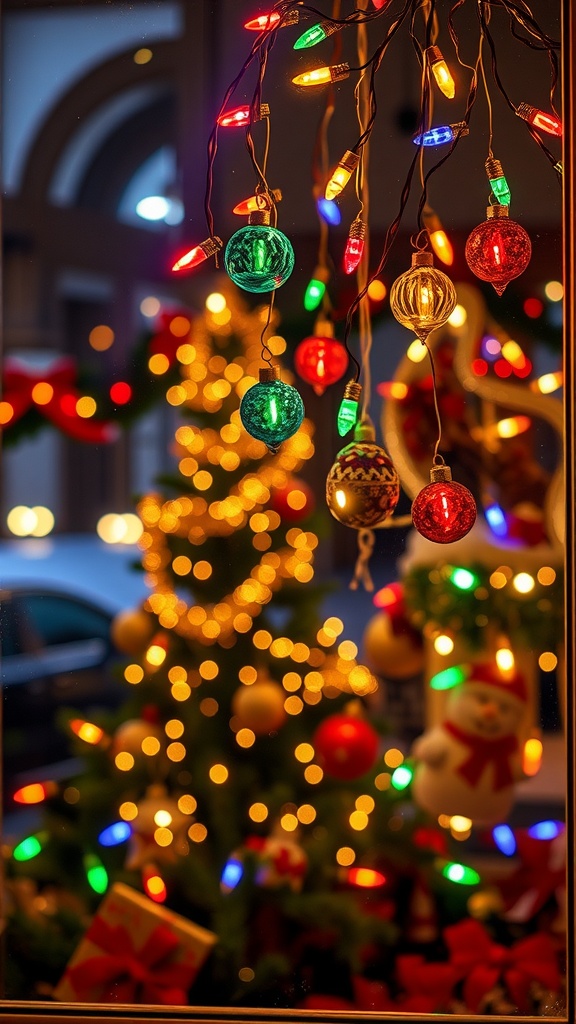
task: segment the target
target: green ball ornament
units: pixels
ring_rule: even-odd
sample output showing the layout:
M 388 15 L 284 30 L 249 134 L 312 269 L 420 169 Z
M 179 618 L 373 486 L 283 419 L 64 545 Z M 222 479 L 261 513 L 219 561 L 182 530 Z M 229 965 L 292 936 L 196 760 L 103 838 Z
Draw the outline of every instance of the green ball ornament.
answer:
M 243 425 L 251 436 L 264 442 L 271 451 L 275 453 L 282 442 L 293 435 L 299 429 L 304 417 L 304 406 L 299 392 L 293 387 L 281 381 L 276 366 L 260 370 L 259 381 L 245 392 L 240 405 L 240 417 Z
M 270 211 L 259 211 L 252 215 L 248 225 L 241 228 L 231 237 L 226 247 L 224 258 L 225 269 L 233 282 L 246 291 L 254 293 L 268 292 L 276 289 L 283 285 L 293 271 L 295 259 L 293 248 L 288 238 L 279 230 L 269 224 Z

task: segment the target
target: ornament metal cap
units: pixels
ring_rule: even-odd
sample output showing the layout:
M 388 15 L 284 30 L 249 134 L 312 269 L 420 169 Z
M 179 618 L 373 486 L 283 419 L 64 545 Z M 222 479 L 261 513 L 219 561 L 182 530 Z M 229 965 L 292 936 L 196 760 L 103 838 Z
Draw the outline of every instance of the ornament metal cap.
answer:
M 515 111 L 517 115 L 524 120 L 528 121 L 534 113 L 536 108 L 529 104 L 523 102 L 518 105 Z
M 362 386 L 356 381 L 350 380 L 345 386 L 343 397 L 343 400 L 346 399 L 354 401 L 359 401 L 362 393 Z
M 452 473 L 450 467 L 444 464 L 439 465 L 434 465 L 430 471 L 430 483 L 439 483 L 452 481 Z
M 271 382 L 276 380 L 280 380 L 280 372 L 278 366 L 267 366 L 259 369 L 259 383 Z
M 367 227 L 366 222 L 361 219 L 361 217 L 357 217 L 352 223 L 349 230 L 349 238 L 360 239 L 364 239 L 366 235 L 366 229 Z
M 495 219 L 508 218 L 509 214 L 509 206 L 497 204 L 488 206 L 486 211 L 487 215 L 487 219 Z
M 200 244 L 199 248 L 204 252 L 207 258 L 217 253 L 223 247 L 223 241 L 217 236 L 211 236 Z
M 359 421 L 354 430 L 354 442 L 375 442 L 375 429 L 372 423 L 368 421 Z
M 426 57 L 430 66 L 445 59 L 439 47 L 435 45 L 432 45 L 426 48 Z
M 333 83 L 344 79 L 348 77 L 350 73 L 350 65 L 347 63 L 341 63 L 330 66 L 330 79 Z M 356 165 L 350 169 L 354 170 Z
M 433 266 L 433 254 L 428 251 L 419 251 L 412 254 L 412 267 Z
M 249 214 L 248 221 L 248 225 L 256 225 L 269 226 L 271 221 L 271 214 L 269 209 L 262 209 L 254 211 Z
M 357 167 L 360 160 L 360 155 L 353 151 L 347 150 L 339 161 L 339 166 L 344 168 L 352 173 Z M 348 68 L 348 65 L 337 65 L 334 67 L 344 67 Z
M 316 320 L 313 330 L 313 335 L 322 338 L 334 338 L 335 332 L 333 321 L 329 319 L 323 314 L 320 314 Z

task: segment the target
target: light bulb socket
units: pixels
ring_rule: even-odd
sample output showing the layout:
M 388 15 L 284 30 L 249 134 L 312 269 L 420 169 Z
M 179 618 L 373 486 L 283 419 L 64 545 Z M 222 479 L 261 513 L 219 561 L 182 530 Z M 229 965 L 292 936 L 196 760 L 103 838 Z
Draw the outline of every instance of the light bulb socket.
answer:
M 440 483 L 452 481 L 452 473 L 450 467 L 444 464 L 439 465 L 434 465 L 430 471 L 430 483 Z
M 359 217 L 357 217 L 351 224 L 348 235 L 349 238 L 365 240 L 366 232 L 367 227 L 366 222 Z
M 429 267 L 433 267 L 433 254 L 428 251 L 419 251 L 412 254 L 412 268 L 425 266 Z
M 487 219 L 497 219 L 508 218 L 509 214 L 509 206 L 497 204 L 488 206 L 486 211 L 487 215 Z
M 299 10 L 293 10 L 282 16 L 281 23 L 280 27 L 285 27 L 293 25 L 298 24 L 299 20 Z
M 332 83 L 346 79 L 350 73 L 350 65 L 347 63 L 341 63 L 339 64 L 331 65 L 329 69 L 330 71 L 330 79 Z
M 322 29 L 325 38 L 329 37 L 339 30 L 343 26 L 336 21 L 330 21 L 326 20 L 319 23 L 319 27 Z
M 268 383 L 273 381 L 280 380 L 280 372 L 278 366 L 267 366 L 259 369 L 259 383 Z
M 282 192 L 279 188 L 270 190 L 270 195 L 272 199 L 275 203 L 282 201 Z
M 347 150 L 339 161 L 338 165 L 351 173 L 355 171 L 358 166 L 360 159 L 360 155 L 353 151 Z M 348 68 L 348 65 L 337 65 L 334 67 L 342 67 L 344 66 Z
M 445 59 L 439 47 L 435 45 L 431 45 L 426 49 L 425 54 L 429 67 L 436 63 Z
M 518 116 L 526 121 L 530 121 L 535 112 L 536 108 L 522 101 L 518 106 L 515 111 Z
M 268 103 L 261 103 L 258 109 L 258 114 L 257 119 L 262 119 L 270 116 L 270 107 Z
M 350 400 L 358 402 L 360 399 L 362 392 L 362 386 L 356 381 L 350 380 L 345 386 L 343 397 L 343 400 Z
M 489 180 L 498 179 L 496 178 L 504 177 L 504 173 L 501 162 L 494 158 L 488 158 L 485 162 L 485 168 Z
M 321 338 L 334 338 L 335 334 L 333 322 L 321 313 L 316 320 L 313 331 L 313 336 Z
M 250 213 L 248 219 L 248 225 L 254 225 L 269 226 L 271 222 L 271 216 L 270 209 L 263 209 L 261 210 L 257 210 Z
M 217 236 L 212 236 L 200 243 L 199 248 L 203 251 L 207 258 L 208 258 L 216 254 L 223 246 L 223 241 Z
M 450 127 L 452 130 L 454 138 L 457 138 L 469 135 L 469 127 L 466 121 L 462 121 L 451 124 Z

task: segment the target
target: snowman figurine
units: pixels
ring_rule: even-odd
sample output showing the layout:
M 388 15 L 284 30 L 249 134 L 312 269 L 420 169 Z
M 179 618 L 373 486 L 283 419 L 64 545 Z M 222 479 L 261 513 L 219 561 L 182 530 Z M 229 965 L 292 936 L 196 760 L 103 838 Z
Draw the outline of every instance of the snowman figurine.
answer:
M 525 777 L 521 765 L 522 748 L 518 738 L 527 703 L 527 693 L 524 678 L 517 671 L 507 676 L 500 674 L 495 664 L 480 664 L 470 667 L 467 678 L 449 692 L 443 721 L 415 741 L 412 751 L 416 764 L 412 788 L 415 803 L 431 815 L 462 815 L 471 819 L 474 824 L 488 826 L 506 820 L 514 799 L 514 783 Z

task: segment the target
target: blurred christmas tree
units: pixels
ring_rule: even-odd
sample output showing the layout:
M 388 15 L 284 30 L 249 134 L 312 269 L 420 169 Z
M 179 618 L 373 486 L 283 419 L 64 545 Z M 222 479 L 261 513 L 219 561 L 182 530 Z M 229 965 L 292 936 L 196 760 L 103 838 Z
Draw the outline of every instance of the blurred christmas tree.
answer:
M 476 894 L 478 916 L 484 919 L 503 910 L 502 900 L 482 891 L 479 872 L 452 859 L 450 829 L 426 817 L 410 799 L 411 768 L 400 749 L 384 742 L 377 680 L 356 658 L 356 646 L 343 638 L 344 622 L 320 616 L 323 589 L 314 583 L 313 491 L 296 475 L 313 453 L 309 422 L 273 456 L 240 427 L 239 399 L 256 380 L 267 309 L 246 310 L 229 284 L 216 293 L 177 351 L 183 379 L 167 391 L 168 402 L 186 414 L 174 437 L 179 473 L 158 481 L 164 491 L 141 500 L 143 566 L 151 592 L 143 607 L 123 613 L 114 621 L 114 641 L 131 658 L 124 671 L 128 697 L 121 711 L 85 719 L 70 711 L 62 722 L 86 768 L 64 786 L 47 786 L 43 826 L 7 852 L 11 912 L 8 933 L 8 994 L 13 997 L 50 996 L 107 888 L 118 881 L 145 895 L 133 932 L 146 920 L 146 907 L 161 909 L 170 930 L 170 911 L 215 933 L 217 943 L 192 986 L 141 988 L 153 965 L 137 954 L 123 962 L 118 930 L 105 970 L 126 971 L 128 988 L 96 981 L 98 972 L 85 958 L 67 977 L 72 988 L 55 990 L 59 998 L 267 1005 L 432 1011 L 480 1004 L 478 993 L 461 994 L 466 971 L 453 964 L 450 928 L 466 922 Z M 560 984 L 553 952 L 545 936 L 540 988 L 546 994 Z M 406 634 L 407 647 L 414 673 L 422 662 L 416 639 Z M 493 1006 L 502 1006 L 499 971 L 489 985 Z M 266 340 L 275 357 L 284 351 L 285 341 L 276 334 Z M 530 975 L 521 996 L 535 1005 Z M 127 938 L 138 951 L 137 933 Z

